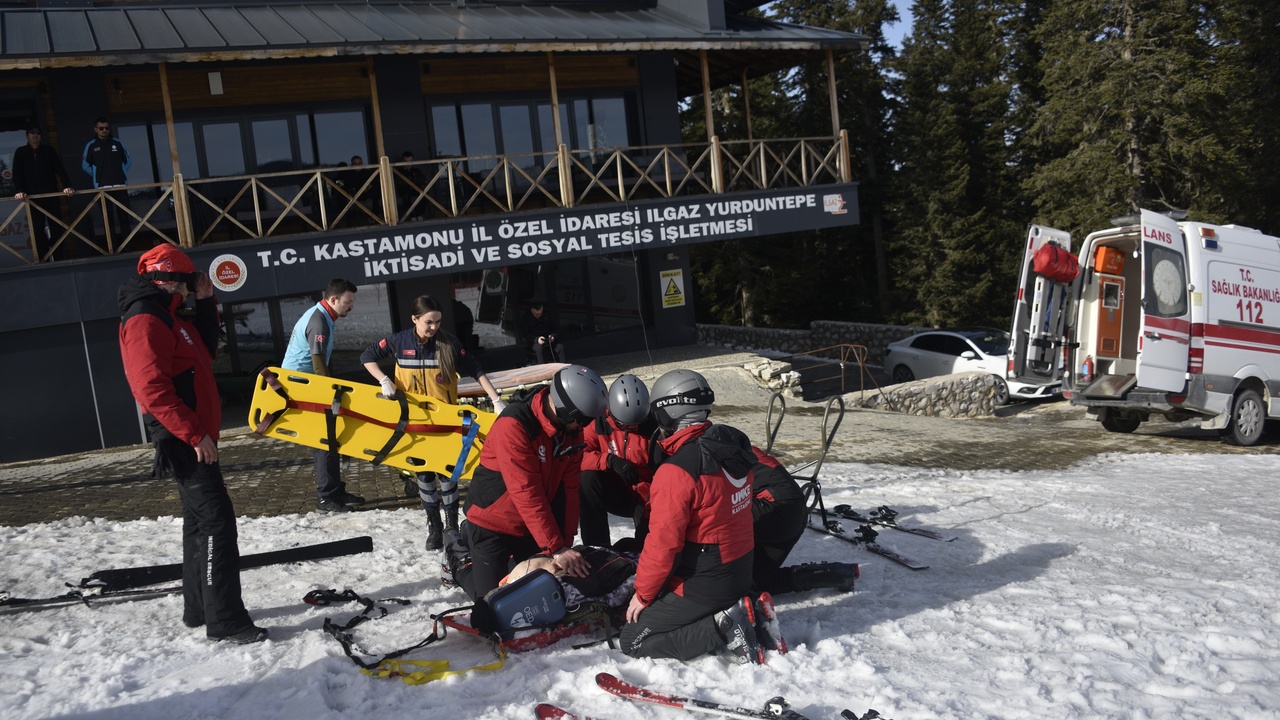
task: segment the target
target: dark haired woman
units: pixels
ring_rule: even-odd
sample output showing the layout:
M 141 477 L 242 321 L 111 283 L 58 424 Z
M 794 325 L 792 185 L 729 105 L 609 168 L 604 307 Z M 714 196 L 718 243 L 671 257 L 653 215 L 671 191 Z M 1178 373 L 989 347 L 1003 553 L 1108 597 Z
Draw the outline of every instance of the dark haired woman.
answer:
M 505 404 L 477 361 L 467 353 L 459 339 L 442 330 L 442 307 L 432 296 L 422 295 L 415 299 L 411 313 L 412 327 L 386 337 L 368 348 L 361 354 L 360 361 L 381 386 L 384 396 L 393 396 L 397 390 L 429 396 L 451 405 L 458 403 L 457 384 L 459 375 L 474 377 L 494 404 L 494 411 L 500 413 Z M 429 533 L 426 543 L 427 550 L 441 549 L 443 529 L 457 530 L 458 517 L 458 495 L 456 483 L 449 477 L 434 473 L 418 473 L 417 478 L 419 497 L 427 514 Z M 395 357 L 394 377 L 383 373 L 377 361 L 387 357 Z M 444 511 L 444 526 L 440 514 L 442 504 Z

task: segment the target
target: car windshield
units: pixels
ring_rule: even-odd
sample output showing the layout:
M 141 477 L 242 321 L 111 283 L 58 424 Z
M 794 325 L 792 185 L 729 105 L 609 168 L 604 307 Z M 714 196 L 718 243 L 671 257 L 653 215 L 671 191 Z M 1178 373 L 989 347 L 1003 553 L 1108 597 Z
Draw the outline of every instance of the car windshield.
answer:
M 993 329 L 964 330 L 960 333 L 980 349 L 984 354 L 993 356 L 1007 354 L 1011 336 L 1006 332 Z

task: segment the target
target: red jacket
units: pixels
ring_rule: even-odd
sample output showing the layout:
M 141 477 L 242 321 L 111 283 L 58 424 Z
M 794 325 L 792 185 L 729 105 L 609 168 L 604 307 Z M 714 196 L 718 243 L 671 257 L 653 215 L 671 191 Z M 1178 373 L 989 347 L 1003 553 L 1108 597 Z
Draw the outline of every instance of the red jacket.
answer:
M 658 444 L 670 456 L 655 472 L 652 487 L 650 525 L 637 570 L 636 595 L 646 607 L 666 589 L 698 602 L 719 607 L 745 595 L 750 589 L 753 556 L 752 475 L 749 468 L 756 462 L 745 436 L 732 428 L 704 423 L 683 429 Z
M 609 413 L 589 424 L 583 431 L 583 438 L 586 445 L 583 455 L 582 471 L 609 471 L 608 461 L 609 455 L 616 455 L 632 464 L 640 481 L 631 489 L 642 504 L 648 504 L 653 473 L 650 465 L 651 440 L 644 430 L 645 426 L 621 426 Z
M 221 405 L 212 368 L 217 338 L 217 306 L 213 298 L 197 301 L 195 323 L 178 313 L 183 298 L 159 289 L 149 281 L 136 276 L 120 288 L 119 303 L 123 316 L 119 337 L 124 370 L 134 398 L 142 408 L 172 435 L 194 447 L 207 435 L 217 441 L 221 423 Z
M 472 479 L 465 506 L 466 520 L 489 530 L 518 537 L 532 537 L 543 551 L 553 553 L 571 545 L 579 522 L 579 489 L 583 447 L 581 431 L 563 431 L 547 414 L 548 389 L 543 388 L 526 403 L 514 401 L 494 423 L 487 434 L 478 467 Z

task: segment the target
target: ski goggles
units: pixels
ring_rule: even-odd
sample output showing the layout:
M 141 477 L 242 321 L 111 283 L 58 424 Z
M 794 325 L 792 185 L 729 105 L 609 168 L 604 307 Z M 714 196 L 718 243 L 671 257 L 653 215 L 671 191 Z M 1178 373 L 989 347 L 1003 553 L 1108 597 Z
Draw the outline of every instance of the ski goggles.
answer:
M 144 277 L 154 282 L 178 282 L 185 283 L 191 292 L 195 292 L 202 273 L 197 272 L 181 273 L 160 271 L 156 270 L 149 273 Z

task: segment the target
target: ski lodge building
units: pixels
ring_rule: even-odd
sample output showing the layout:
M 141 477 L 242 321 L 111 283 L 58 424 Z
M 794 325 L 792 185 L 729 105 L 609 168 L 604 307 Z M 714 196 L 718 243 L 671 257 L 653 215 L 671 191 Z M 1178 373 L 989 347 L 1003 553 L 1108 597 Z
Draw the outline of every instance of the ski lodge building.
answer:
M 455 300 L 446 317 L 490 372 L 527 363 L 515 326 L 533 299 L 545 301 L 573 358 L 696 341 L 689 245 L 858 223 L 859 213 L 847 139 L 833 105 L 831 134 L 805 138 L 718 137 L 714 90 L 805 63 L 826 63 L 831 99 L 836 98 L 835 56 L 863 51 L 865 36 L 759 20 L 746 12 L 766 3 L 750 0 L 451 0 L 294 3 L 248 0 L 176 2 L 157 0 L 1 0 L 0 13 L 0 280 L 9 304 L 0 316 L 0 374 L 8 384 L 0 428 L 0 463 L 143 442 L 147 439 L 120 365 L 116 288 L 134 272 L 139 254 L 162 241 L 179 245 L 213 279 L 224 322 L 225 345 L 215 365 L 223 393 L 249 395 L 257 366 L 279 363 L 293 323 L 332 277 L 346 277 L 361 287 L 357 307 L 379 296 L 386 303 L 375 337 L 408 326 L 408 305 L 422 293 Z M 14 199 L 12 158 L 34 127 L 60 157 L 75 191 Z M 81 156 L 103 117 L 131 157 L 126 186 L 95 190 Z M 705 112 L 706 137 L 683 138 L 679 108 L 686 102 Z M 339 373 L 367 381 L 350 348 L 334 360 Z M 337 337 L 360 335 L 349 317 L 339 322 Z

